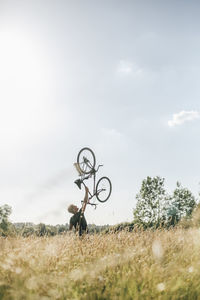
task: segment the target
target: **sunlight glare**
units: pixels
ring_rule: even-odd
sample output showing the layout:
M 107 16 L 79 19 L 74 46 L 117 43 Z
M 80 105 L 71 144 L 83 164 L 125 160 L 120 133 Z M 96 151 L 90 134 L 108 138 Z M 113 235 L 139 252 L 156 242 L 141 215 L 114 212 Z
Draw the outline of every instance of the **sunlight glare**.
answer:
M 0 30 L 0 98 L 0 138 L 7 141 L 11 137 L 12 142 L 17 141 L 22 138 L 28 133 L 33 134 L 38 133 L 43 129 L 47 128 L 48 109 L 51 109 L 50 94 L 48 90 L 51 85 L 51 78 L 48 71 L 49 68 L 48 61 L 45 57 L 44 50 L 41 45 L 32 39 L 28 34 L 24 34 L 15 30 Z

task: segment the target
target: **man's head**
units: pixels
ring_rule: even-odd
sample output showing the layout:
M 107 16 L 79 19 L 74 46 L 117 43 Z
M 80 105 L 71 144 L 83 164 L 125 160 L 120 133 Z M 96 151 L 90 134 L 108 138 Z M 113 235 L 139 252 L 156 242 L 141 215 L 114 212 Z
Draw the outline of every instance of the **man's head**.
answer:
M 68 211 L 68 212 L 73 214 L 77 213 L 79 209 L 78 208 L 76 205 L 71 204 L 70 206 L 69 204 Z

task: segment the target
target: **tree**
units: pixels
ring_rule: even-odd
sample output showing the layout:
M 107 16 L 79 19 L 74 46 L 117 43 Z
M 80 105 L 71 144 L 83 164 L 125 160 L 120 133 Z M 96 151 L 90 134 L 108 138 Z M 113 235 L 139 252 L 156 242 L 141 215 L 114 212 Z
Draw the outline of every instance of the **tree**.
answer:
M 38 236 L 45 236 L 47 233 L 46 225 L 42 223 L 41 223 L 37 225 L 36 234 Z
M 173 226 L 180 221 L 182 217 L 188 217 L 192 214 L 193 210 L 196 205 L 196 201 L 195 198 L 190 191 L 186 188 L 182 187 L 182 185 L 178 182 L 177 181 L 176 188 L 174 191 L 172 196 L 167 199 L 164 211 L 165 211 L 165 218 L 168 224 L 169 225 L 173 225 Z
M 61 233 L 67 232 L 68 228 L 68 226 L 64 225 L 59 225 L 57 230 L 58 234 L 63 234 Z
M 12 208 L 6 204 L 0 207 L 0 234 L 4 236 L 8 235 L 10 227 L 11 227 L 11 223 L 9 221 L 9 219 L 8 219 L 12 211 Z
M 28 237 L 35 234 L 35 231 L 33 226 L 24 226 L 23 230 L 21 234 L 24 236 L 22 237 Z
M 164 188 L 164 178 L 158 177 L 160 176 L 154 177 L 149 177 L 148 175 L 147 179 L 144 179 L 139 193 L 136 196 L 137 202 L 136 207 L 134 211 L 134 220 L 136 224 L 142 225 L 145 227 L 158 227 L 163 219 L 162 210 L 162 209 L 164 205 L 164 201 L 166 196 L 166 192 Z

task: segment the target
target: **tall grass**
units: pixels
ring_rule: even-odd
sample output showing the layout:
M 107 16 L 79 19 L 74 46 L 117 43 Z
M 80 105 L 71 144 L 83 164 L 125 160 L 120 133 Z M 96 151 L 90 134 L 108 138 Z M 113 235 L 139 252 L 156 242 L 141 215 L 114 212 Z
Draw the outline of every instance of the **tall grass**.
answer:
M 0 238 L 0 299 L 85 299 L 89 300 L 98 299 L 200 299 L 200 229 L 180 229 L 166 230 L 125 232 L 84 236 L 81 240 L 76 234 L 68 234 L 64 236 L 47 237 L 41 238 L 37 237 L 21 238 Z

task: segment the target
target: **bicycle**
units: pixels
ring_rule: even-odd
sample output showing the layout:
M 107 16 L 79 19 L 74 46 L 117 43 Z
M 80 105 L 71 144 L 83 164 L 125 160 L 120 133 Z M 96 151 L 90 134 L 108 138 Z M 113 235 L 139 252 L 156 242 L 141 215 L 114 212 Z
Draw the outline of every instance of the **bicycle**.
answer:
M 97 165 L 99 166 L 95 169 L 96 162 L 96 158 L 94 153 L 90 148 L 86 147 L 80 150 L 77 156 L 77 161 L 74 165 L 78 172 L 81 178 L 76 180 L 75 183 L 79 188 L 80 190 L 82 183 L 86 188 L 86 184 L 83 182 L 86 180 L 93 177 L 93 190 L 91 193 L 88 189 L 89 198 L 87 204 L 89 204 L 96 207 L 94 208 L 96 209 L 97 204 L 93 202 L 93 203 L 89 201 L 95 196 L 97 200 L 102 203 L 106 202 L 109 198 L 111 194 L 112 190 L 112 186 L 111 182 L 109 178 L 105 176 L 101 177 L 96 184 L 96 173 L 98 172 L 99 168 L 103 166 L 104 165 Z M 81 222 L 84 211 L 83 211 L 80 217 L 79 226 L 79 236 L 82 235 Z M 83 202 L 82 200 L 82 203 L 84 206 Z
M 112 186 L 111 182 L 109 178 L 105 176 L 101 177 L 96 184 L 96 173 L 98 172 L 99 168 L 103 166 L 104 165 L 98 165 L 97 169 L 95 169 L 96 161 L 96 159 L 93 151 L 89 148 L 85 147 L 80 150 L 77 157 L 77 163 L 74 164 L 78 172 L 80 177 L 82 178 L 75 181 L 75 182 L 78 186 L 80 190 L 81 188 L 81 184 L 85 185 L 84 181 L 89 179 L 93 177 L 93 190 L 92 194 L 89 190 L 89 196 L 90 194 L 89 200 L 90 200 L 94 197 L 96 197 L 98 201 L 102 203 L 106 202 L 109 198 L 111 194 L 112 190 Z M 96 205 L 98 204 L 90 203 L 90 202 L 87 204 Z M 92 163 L 91 161 L 92 158 Z

